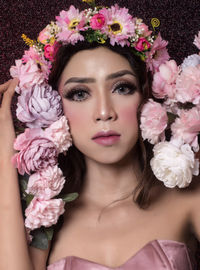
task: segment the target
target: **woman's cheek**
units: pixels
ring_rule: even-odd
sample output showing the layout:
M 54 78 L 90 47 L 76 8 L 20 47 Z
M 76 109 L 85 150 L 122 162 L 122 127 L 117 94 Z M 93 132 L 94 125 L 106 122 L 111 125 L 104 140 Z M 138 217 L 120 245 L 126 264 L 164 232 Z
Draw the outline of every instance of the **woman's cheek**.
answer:
M 123 121 L 123 123 L 126 123 L 128 125 L 132 124 L 133 125 L 138 125 L 137 116 L 137 111 L 138 107 L 136 106 L 129 106 L 131 107 L 126 107 L 122 109 L 121 110 L 121 118 Z

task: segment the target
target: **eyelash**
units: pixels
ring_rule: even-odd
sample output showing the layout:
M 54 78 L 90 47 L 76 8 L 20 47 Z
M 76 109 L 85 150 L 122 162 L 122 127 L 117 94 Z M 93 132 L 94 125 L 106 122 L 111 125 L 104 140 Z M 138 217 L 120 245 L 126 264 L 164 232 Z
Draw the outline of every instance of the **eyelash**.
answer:
M 84 101 L 86 99 L 74 99 L 74 96 L 79 93 L 87 93 L 89 92 L 85 90 L 80 88 L 74 88 L 70 90 L 65 94 L 65 96 L 64 97 L 70 100 L 80 102 Z M 129 90 L 128 94 L 124 94 L 126 95 L 130 95 L 134 93 L 136 89 L 136 86 L 134 84 L 125 82 L 122 82 L 118 83 L 115 87 L 114 91 L 116 91 L 118 89 L 123 88 L 121 87 L 125 88 L 129 89 Z

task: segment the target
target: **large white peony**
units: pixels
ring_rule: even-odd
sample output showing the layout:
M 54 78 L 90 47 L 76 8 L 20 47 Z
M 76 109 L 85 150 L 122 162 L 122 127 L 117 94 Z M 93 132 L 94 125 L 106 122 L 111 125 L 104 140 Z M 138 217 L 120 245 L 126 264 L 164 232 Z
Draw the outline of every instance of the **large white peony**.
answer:
M 155 145 L 153 149 L 154 155 L 150 162 L 150 164 L 155 176 L 161 181 L 163 182 L 166 187 L 173 188 L 176 186 L 183 188 L 188 186 L 192 180 L 192 175 L 199 175 L 199 161 L 194 157 L 194 153 L 191 148 L 188 144 L 184 144 L 178 147 L 170 142 L 166 142 L 161 142 Z

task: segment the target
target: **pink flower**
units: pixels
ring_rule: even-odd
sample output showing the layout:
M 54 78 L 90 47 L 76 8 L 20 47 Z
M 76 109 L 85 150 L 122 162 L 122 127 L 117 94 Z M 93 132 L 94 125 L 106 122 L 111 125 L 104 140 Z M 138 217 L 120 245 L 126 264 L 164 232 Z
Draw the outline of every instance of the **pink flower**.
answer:
M 26 192 L 35 196 L 41 199 L 47 200 L 52 198 L 60 193 L 63 187 L 65 182 L 65 178 L 63 176 L 62 172 L 58 167 L 57 165 L 53 167 L 50 167 L 50 166 L 45 169 L 35 173 L 30 176 L 29 179 L 27 188 Z
M 38 127 L 46 127 L 58 120 L 62 113 L 62 109 L 61 98 L 57 91 L 54 91 L 50 85 L 43 83 L 44 84 L 34 86 L 28 91 L 21 91 L 21 95 L 18 98 L 17 108 L 16 113 L 18 119 L 22 122 L 26 123 L 26 126 L 31 128 Z
M 147 58 L 146 59 L 147 68 L 151 71 L 153 72 L 157 72 L 160 65 L 164 63 L 169 60 L 169 55 L 166 47 L 168 44 L 168 42 L 162 39 L 160 33 L 159 33 L 155 41 L 154 42 L 152 47 L 150 51 L 146 53 Z
M 152 32 L 153 31 L 149 31 L 148 26 L 145 24 L 143 23 L 141 23 L 137 25 L 137 29 L 141 32 L 143 33 L 141 34 L 145 37 L 150 36 Z
M 196 152 L 199 150 L 198 139 L 198 135 L 200 131 L 200 109 L 199 109 L 195 107 L 191 109 L 186 111 L 187 110 L 180 110 L 179 116 L 171 126 L 172 133 L 174 139 L 179 139 L 183 141 L 183 142 L 191 145 Z
M 38 41 L 45 45 L 46 43 L 47 45 L 47 39 L 48 41 L 51 37 L 52 36 L 50 32 L 49 31 L 48 25 L 47 27 L 46 27 L 40 32 L 38 37 Z
M 18 168 L 19 173 L 23 175 L 26 172 L 28 175 L 32 172 L 44 169 L 48 167 L 48 166 L 52 166 L 56 165 L 58 153 L 55 147 L 54 143 L 45 137 L 45 133 L 42 129 L 37 128 L 33 129 L 26 129 L 24 133 L 20 134 L 16 139 L 14 143 L 14 149 L 21 152 L 15 154 L 12 159 L 12 162 L 15 167 Z
M 79 40 L 83 42 L 84 38 L 79 32 L 79 31 L 84 29 L 85 22 L 85 17 L 83 16 L 83 12 L 81 12 L 72 5 L 71 5 L 68 11 L 64 11 L 64 10 L 60 12 L 60 16 L 58 16 L 56 17 L 57 21 L 57 24 L 60 28 L 61 29 L 57 36 L 58 36 L 58 41 L 61 41 L 66 44 L 69 43 L 73 44 L 73 45 L 79 41 Z
M 37 66 L 40 65 L 40 70 L 43 74 L 45 79 L 48 79 L 49 74 L 52 67 L 51 62 L 47 61 L 44 57 L 44 56 L 40 54 L 37 50 L 32 47 L 30 47 L 29 50 L 25 51 L 25 53 L 22 58 L 22 61 L 24 64 L 30 61 L 31 60 L 33 60 Z
M 195 36 L 195 38 L 193 43 L 200 51 L 200 30 L 198 33 L 198 36 Z
M 19 83 L 19 87 L 27 89 L 31 87 L 35 84 L 39 84 L 43 83 L 45 79 L 45 75 L 35 62 L 36 61 L 32 60 L 29 61 L 25 64 L 22 63 L 22 60 L 15 60 L 16 66 L 12 66 L 10 69 L 10 73 L 13 78 L 15 77 L 19 78 L 20 82 Z
M 122 47 L 126 45 L 130 45 L 128 38 L 135 35 L 135 21 L 132 16 L 128 13 L 128 9 L 124 8 L 120 8 L 116 3 L 115 5 L 108 9 L 104 8 L 99 11 L 99 13 L 103 15 L 105 19 L 106 23 L 105 22 L 105 27 L 102 28 L 101 31 L 109 36 L 110 40 L 110 44 L 114 46 L 115 44 L 116 43 L 122 46 Z
M 165 64 L 161 64 L 159 68 L 159 71 L 154 74 L 152 86 L 153 94 L 156 98 L 165 98 L 166 96 L 172 99 L 173 99 L 175 95 L 175 90 L 176 86 L 175 84 L 177 76 L 178 78 L 179 69 L 175 61 L 173 60 L 169 60 L 171 61 L 167 61 Z
M 55 57 L 56 54 L 60 46 L 61 45 L 57 42 L 53 42 L 55 43 L 53 45 L 47 44 L 45 45 L 44 50 L 44 56 L 51 61 L 54 61 Z
M 90 21 L 90 25 L 92 29 L 97 30 L 102 28 L 105 22 L 105 18 L 102 14 L 98 13 L 96 14 L 92 17 Z
M 186 68 L 185 68 L 178 77 L 176 83 L 176 100 L 182 103 L 188 102 L 192 102 L 194 104 L 198 104 L 200 101 L 200 66 L 194 66 L 196 67 L 191 66 Z
M 64 209 L 64 202 L 60 199 L 43 200 L 36 197 L 33 198 L 33 199 L 27 208 L 26 207 L 25 214 L 26 218 L 25 221 L 25 225 L 28 229 L 33 230 L 41 227 L 42 226 L 49 227 L 57 223 L 59 216 L 63 214 L 65 210 Z
M 143 37 L 140 37 L 138 40 L 137 45 L 136 43 L 135 49 L 139 51 L 144 51 L 148 50 L 151 46 L 149 42 Z
M 167 114 L 165 109 L 161 104 L 156 102 L 151 99 L 149 99 L 149 101 L 144 105 L 142 109 L 140 121 L 141 121 L 140 127 L 142 132 L 142 136 L 144 140 L 146 139 L 152 144 L 159 143 L 157 142 L 162 141 L 166 138 L 165 137 L 164 131 L 167 126 L 168 119 Z
M 65 116 L 62 116 L 60 119 L 53 123 L 52 123 L 50 127 L 45 130 L 46 136 L 48 138 L 52 141 L 53 141 L 57 148 L 59 153 L 63 152 L 68 150 L 68 149 L 72 144 L 72 140 L 69 130 L 68 122 Z

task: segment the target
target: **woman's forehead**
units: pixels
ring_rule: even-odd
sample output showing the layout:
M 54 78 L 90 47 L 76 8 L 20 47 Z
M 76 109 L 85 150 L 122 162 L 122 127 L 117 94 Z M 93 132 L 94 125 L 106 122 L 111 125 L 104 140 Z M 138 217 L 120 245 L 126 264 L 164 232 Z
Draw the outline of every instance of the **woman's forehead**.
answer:
M 63 72 L 62 77 L 81 76 L 92 77 L 106 76 L 111 73 L 119 72 L 121 70 L 126 70 L 133 71 L 127 59 L 123 56 L 107 48 L 103 47 L 97 47 L 99 48 L 84 50 L 80 51 L 73 55 L 67 64 Z

